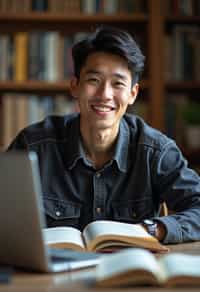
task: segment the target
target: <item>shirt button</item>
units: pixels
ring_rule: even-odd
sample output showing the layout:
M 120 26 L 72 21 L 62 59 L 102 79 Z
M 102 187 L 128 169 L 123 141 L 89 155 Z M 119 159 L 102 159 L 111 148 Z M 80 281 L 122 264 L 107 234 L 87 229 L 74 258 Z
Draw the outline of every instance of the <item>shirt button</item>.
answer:
M 60 211 L 56 211 L 55 213 L 58 218 L 61 214 L 61 212 Z
M 133 218 L 136 218 L 137 216 L 136 212 L 133 212 L 132 214 Z
M 101 175 L 101 173 L 99 172 L 98 173 L 97 171 L 96 176 L 98 179 Z
M 99 215 L 100 214 L 102 210 L 99 206 L 98 208 L 97 206 L 96 211 Z

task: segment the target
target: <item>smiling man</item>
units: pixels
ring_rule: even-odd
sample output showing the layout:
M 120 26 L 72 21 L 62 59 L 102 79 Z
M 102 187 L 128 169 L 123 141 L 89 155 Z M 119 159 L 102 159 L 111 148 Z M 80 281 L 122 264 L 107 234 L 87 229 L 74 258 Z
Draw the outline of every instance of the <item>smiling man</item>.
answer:
M 149 126 L 138 116 L 125 114 L 127 107 L 135 102 L 139 88 L 139 81 L 144 65 L 144 56 L 134 39 L 127 32 L 112 28 L 100 28 L 83 40 L 73 46 L 72 52 L 74 63 L 74 75 L 70 84 L 72 94 L 79 103 L 80 113 L 60 117 L 52 116 L 39 123 L 32 125 L 20 132 L 8 149 L 21 149 L 38 153 L 42 184 L 44 207 L 48 226 L 73 226 L 82 230 L 88 223 L 94 220 L 103 219 L 142 224 L 149 233 L 165 243 L 175 243 L 200 239 L 200 178 L 195 172 L 187 167 L 187 163 L 174 141 Z M 173 213 L 167 216 L 159 217 L 159 206 L 164 201 Z
M 126 61 L 123 57 L 109 53 L 101 52 L 95 52 L 88 57 L 80 73 L 80 76 L 73 79 L 71 85 L 73 95 L 78 98 L 81 115 L 80 116 L 80 128 L 84 141 L 83 145 L 86 153 L 96 169 L 103 167 L 105 163 L 111 159 L 113 154 L 113 149 L 118 133 L 121 119 L 125 113 L 128 105 L 132 105 L 138 93 L 138 83 L 132 84 L 132 77 Z

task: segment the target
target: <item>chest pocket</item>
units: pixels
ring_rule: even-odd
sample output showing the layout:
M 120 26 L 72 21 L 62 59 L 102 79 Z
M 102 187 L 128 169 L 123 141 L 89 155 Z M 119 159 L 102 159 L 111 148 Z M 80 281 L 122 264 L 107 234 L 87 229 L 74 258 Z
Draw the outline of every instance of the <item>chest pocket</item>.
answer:
M 124 222 L 137 223 L 141 222 L 144 219 L 153 217 L 154 214 L 152 201 L 149 199 L 144 199 L 146 200 L 129 201 L 123 202 L 125 201 L 115 202 L 114 202 L 112 206 L 113 208 L 113 216 L 115 220 Z
M 61 226 L 66 226 L 79 227 L 79 222 L 81 210 L 81 206 L 80 204 L 64 200 L 53 199 L 53 198 L 48 197 L 44 197 L 44 210 L 46 217 L 46 221 L 48 227 Z

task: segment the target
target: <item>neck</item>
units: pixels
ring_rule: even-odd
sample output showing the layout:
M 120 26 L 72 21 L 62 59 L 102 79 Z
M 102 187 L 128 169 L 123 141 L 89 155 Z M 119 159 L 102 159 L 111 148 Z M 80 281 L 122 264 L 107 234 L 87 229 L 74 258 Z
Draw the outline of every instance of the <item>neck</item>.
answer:
M 86 153 L 87 158 L 91 161 L 96 169 L 102 168 L 105 163 L 109 161 L 112 157 L 115 143 L 118 132 L 118 128 L 114 133 L 111 129 L 98 130 L 94 130 L 90 129 L 86 131 L 82 129 L 81 128 L 81 132 L 83 140 L 84 149 Z

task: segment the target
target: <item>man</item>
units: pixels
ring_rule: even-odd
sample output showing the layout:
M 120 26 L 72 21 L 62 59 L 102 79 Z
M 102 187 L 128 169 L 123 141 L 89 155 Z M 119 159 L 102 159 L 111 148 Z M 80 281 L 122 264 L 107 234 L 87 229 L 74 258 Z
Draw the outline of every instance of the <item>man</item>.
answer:
M 165 243 L 175 243 L 200 239 L 200 178 L 195 172 L 188 168 L 185 160 L 174 142 L 158 131 L 150 127 L 139 117 L 125 114 L 128 105 L 132 105 L 135 101 L 139 90 L 139 79 L 144 66 L 144 58 L 138 46 L 129 34 L 123 31 L 112 28 L 100 28 L 87 38 L 74 46 L 72 52 L 74 63 L 74 76 L 71 81 L 71 93 L 79 102 L 80 113 L 61 117 L 48 117 L 43 121 L 28 127 L 19 134 L 8 149 L 24 149 L 37 152 L 39 160 L 43 192 L 44 207 L 48 226 L 68 225 L 76 227 L 82 230 L 86 224 L 94 220 L 103 219 L 143 224 L 147 231 Z M 173 213 L 167 216 L 159 217 L 159 206 L 164 201 Z

